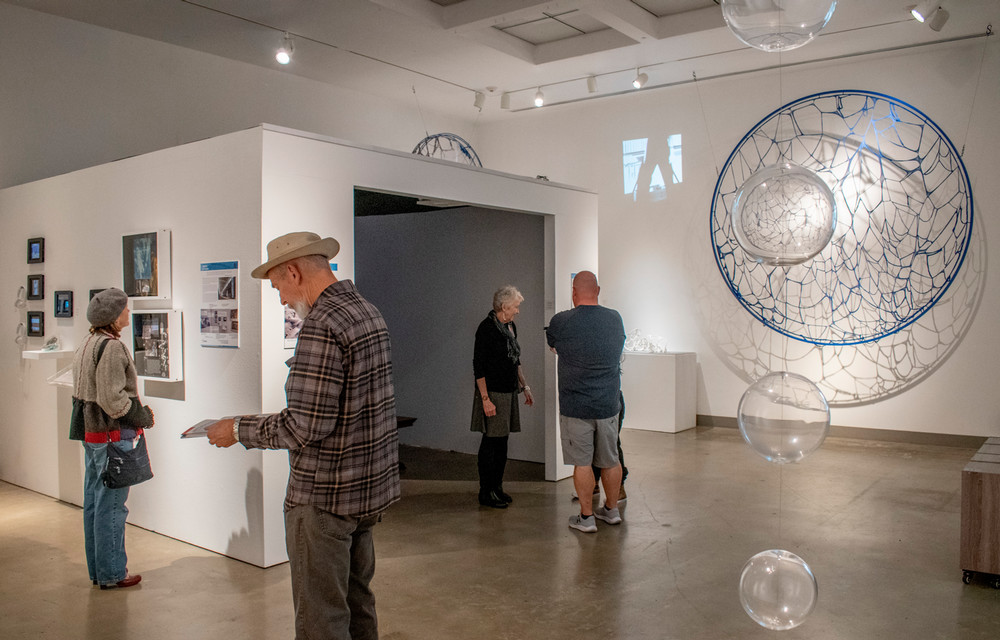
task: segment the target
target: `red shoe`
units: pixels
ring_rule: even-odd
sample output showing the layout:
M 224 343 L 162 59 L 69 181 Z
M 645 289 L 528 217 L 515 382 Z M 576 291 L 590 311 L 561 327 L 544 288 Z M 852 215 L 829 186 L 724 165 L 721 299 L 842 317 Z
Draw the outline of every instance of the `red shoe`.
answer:
M 141 575 L 127 575 L 126 578 L 114 584 L 108 585 L 100 585 L 101 590 L 104 590 L 118 588 L 125 588 L 133 586 L 139 583 L 142 579 Z

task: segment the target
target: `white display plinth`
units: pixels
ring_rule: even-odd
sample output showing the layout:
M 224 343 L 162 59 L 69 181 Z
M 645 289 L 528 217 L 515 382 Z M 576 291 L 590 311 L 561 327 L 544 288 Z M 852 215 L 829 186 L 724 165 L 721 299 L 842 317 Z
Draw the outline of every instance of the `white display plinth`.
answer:
M 622 389 L 626 408 L 623 426 L 627 428 L 674 433 L 696 427 L 696 354 L 691 352 L 654 354 L 646 353 L 626 352 L 622 367 Z
M 46 359 L 58 359 L 74 356 L 74 350 L 67 350 L 26 350 L 22 352 L 22 358 L 27 359 L 41 360 Z

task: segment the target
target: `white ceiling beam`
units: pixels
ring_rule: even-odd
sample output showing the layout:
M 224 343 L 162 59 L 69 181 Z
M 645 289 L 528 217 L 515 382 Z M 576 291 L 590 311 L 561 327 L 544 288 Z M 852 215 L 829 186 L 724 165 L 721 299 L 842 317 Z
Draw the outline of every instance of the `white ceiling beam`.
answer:
M 608 27 L 608 29 L 542 44 L 536 46 L 534 60 L 536 64 L 544 64 L 633 45 L 637 42 L 626 35 Z
M 721 28 L 727 28 L 720 7 L 709 7 L 666 16 L 659 19 L 660 24 L 658 34 L 659 39 L 681 36 Z
M 559 13 L 579 8 L 582 0 L 552 0 L 545 2 L 534 0 L 464 0 L 455 4 L 443 7 L 443 27 L 459 33 L 483 29 L 500 24 L 505 24 L 535 18 L 541 13 Z
M 589 2 L 585 5 L 580 7 L 581 11 L 587 14 L 637 42 L 650 38 L 660 39 L 660 19 L 628 0 L 604 0 Z
M 444 26 L 444 7 L 435 3 L 430 0 L 368 0 L 372 3 L 404 15 L 421 20 L 429 24 L 443 28 Z
M 489 27 L 477 31 L 461 32 L 460 35 L 478 44 L 486 46 L 529 63 L 536 64 L 536 46 L 530 43 L 493 28 Z

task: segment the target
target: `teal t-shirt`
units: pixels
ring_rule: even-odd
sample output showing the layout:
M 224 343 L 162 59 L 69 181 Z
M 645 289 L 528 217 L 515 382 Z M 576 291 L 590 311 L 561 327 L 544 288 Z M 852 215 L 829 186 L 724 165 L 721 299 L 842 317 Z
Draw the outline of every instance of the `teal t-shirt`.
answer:
M 620 409 L 620 362 L 626 335 L 622 319 L 617 311 L 598 305 L 582 305 L 573 309 L 554 314 L 546 330 L 547 343 L 556 350 L 558 357 L 558 382 L 560 414 L 581 419 L 603 419 L 616 416 Z

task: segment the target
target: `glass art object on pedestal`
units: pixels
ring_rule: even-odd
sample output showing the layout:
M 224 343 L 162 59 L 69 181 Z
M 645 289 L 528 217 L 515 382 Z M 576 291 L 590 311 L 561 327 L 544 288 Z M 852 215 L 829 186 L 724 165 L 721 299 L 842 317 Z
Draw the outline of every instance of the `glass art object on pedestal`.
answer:
M 738 409 L 738 423 L 741 434 L 753 451 L 768 461 L 781 464 L 798 462 L 821 446 L 829 430 L 830 413 L 827 401 L 817 386 L 805 377 L 791 372 L 782 371 L 767 374 L 750 386 L 741 398 Z
M 761 626 L 771 630 L 788 630 L 799 626 L 814 609 L 818 596 L 818 584 L 810 568 L 799 556 L 784 550 L 767 550 L 754 555 L 746 564 L 742 571 L 739 586 L 740 601 L 747 614 Z
M 732 226 L 737 242 L 755 261 L 768 265 L 789 265 L 802 263 L 816 255 L 826 247 L 833 235 L 836 223 L 836 214 L 833 192 L 823 180 L 813 172 L 792 163 L 784 162 L 765 167 L 754 173 L 737 192 L 732 207 Z
M 738 39 L 748 45 L 766 52 L 786 51 L 800 47 L 814 39 L 831 18 L 836 8 L 837 0 L 721 0 L 723 16 L 730 29 Z
M 131 342 L 136 371 L 139 378 L 167 381 L 179 381 L 183 379 L 183 367 L 181 341 L 181 310 L 144 310 L 132 312 L 130 327 L 132 334 Z
M 666 340 L 661 336 L 644 335 L 640 330 L 636 329 L 627 336 L 624 346 L 624 351 L 638 353 L 667 353 Z
M 476 152 L 468 142 L 456 134 L 448 133 L 440 133 L 427 136 L 416 145 L 412 152 L 414 154 L 456 162 L 482 168 L 483 166 Z

